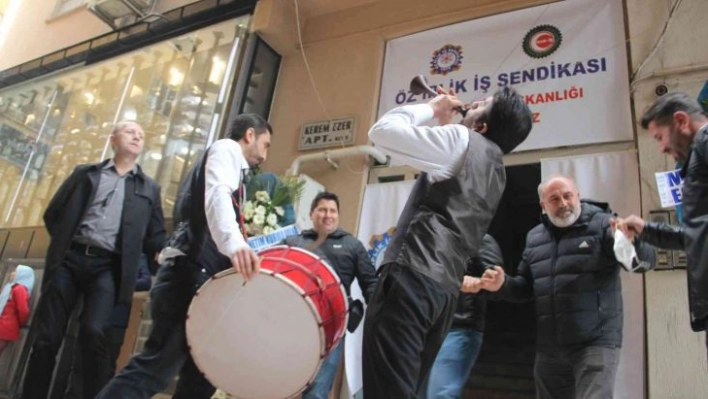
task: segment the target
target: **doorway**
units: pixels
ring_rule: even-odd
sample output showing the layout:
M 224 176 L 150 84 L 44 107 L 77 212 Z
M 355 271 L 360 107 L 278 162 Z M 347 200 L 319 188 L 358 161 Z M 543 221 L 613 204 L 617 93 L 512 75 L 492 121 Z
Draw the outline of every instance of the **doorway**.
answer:
M 536 327 L 534 303 L 530 302 L 520 304 L 489 300 L 487 305 L 486 324 L 483 343 L 480 354 L 467 382 L 463 398 L 512 399 L 535 399 L 535 390 L 533 376 L 533 366 L 535 353 Z M 541 181 L 541 163 L 506 167 L 507 179 L 506 188 L 488 233 L 497 240 L 503 252 L 504 268 L 507 274 L 515 275 L 525 245 L 526 235 L 533 227 L 539 224 L 541 211 L 538 198 L 537 188 Z

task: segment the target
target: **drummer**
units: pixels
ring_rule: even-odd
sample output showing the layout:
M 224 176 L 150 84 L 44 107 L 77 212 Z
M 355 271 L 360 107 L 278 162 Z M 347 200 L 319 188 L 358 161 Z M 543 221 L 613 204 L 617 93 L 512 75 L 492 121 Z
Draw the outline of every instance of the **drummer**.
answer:
M 99 394 L 97 398 L 134 399 L 149 398 L 161 391 L 179 374 L 179 379 L 173 399 L 210 399 L 216 390 L 197 369 L 188 351 L 185 332 L 185 320 L 189 305 L 196 290 L 212 275 L 232 267 L 249 280 L 259 273 L 259 259 L 246 243 L 243 223 L 239 211 L 244 201 L 245 190 L 243 179 L 248 169 L 265 161 L 273 129 L 260 115 L 244 114 L 236 117 L 230 129 L 229 137 L 213 143 L 190 170 L 181 185 L 174 211 L 175 230 L 160 258 L 161 267 L 151 293 L 152 330 L 142 352 L 131 359 L 129 363 Z
M 339 227 L 339 199 L 336 194 L 328 192 L 321 192 L 312 200 L 310 215 L 313 225 L 312 229 L 304 230 L 298 235 L 288 237 L 284 240 L 284 244 L 309 250 L 323 257 L 334 268 L 343 284 L 349 298 L 350 288 L 355 276 L 358 281 L 367 302 L 374 289 L 377 279 L 374 267 L 366 250 L 360 241 L 349 233 Z M 343 339 L 336 346 L 325 358 L 319 371 L 315 378 L 302 395 L 302 399 L 328 399 L 343 352 Z M 353 331 L 363 315 L 363 310 L 360 302 L 356 301 L 350 305 L 350 323 L 349 330 Z

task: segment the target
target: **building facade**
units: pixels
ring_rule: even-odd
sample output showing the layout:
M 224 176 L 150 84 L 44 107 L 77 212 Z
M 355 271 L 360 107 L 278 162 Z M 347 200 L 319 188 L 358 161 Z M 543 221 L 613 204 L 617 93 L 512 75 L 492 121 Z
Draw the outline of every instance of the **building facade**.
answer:
M 95 162 L 110 156 L 107 138 L 113 122 L 135 118 L 146 130 L 146 147 L 139 164 L 162 185 L 165 214 L 169 218 L 178 185 L 190 163 L 215 139 L 224 133 L 229 115 L 248 110 L 268 115 L 276 133 L 265 169 L 283 174 L 302 152 L 297 149 L 301 125 L 343 116 L 357 118 L 353 145 L 367 145 L 366 131 L 376 118 L 387 42 L 410 34 L 465 21 L 553 2 L 546 0 L 450 0 L 433 4 L 423 0 L 262 0 L 258 1 L 222 0 L 185 1 L 163 0 L 154 5 L 154 17 L 137 24 L 128 17 L 123 28 L 114 29 L 85 8 L 85 0 L 35 0 L 16 8 L 0 25 L 0 123 L 0 226 L 6 232 L 3 258 L 42 254 L 41 215 L 55 190 L 77 163 Z M 631 94 L 631 111 L 635 120 L 663 88 L 697 94 L 708 77 L 708 55 L 700 50 L 700 38 L 708 37 L 708 29 L 699 18 L 708 11 L 708 3 L 700 0 L 623 0 Z M 643 278 L 644 296 L 640 299 L 645 313 L 646 397 L 704 397 L 707 391 L 704 337 L 689 330 L 685 270 L 678 269 L 646 274 Z M 641 211 L 644 217 L 661 208 L 653 173 L 674 168 L 673 160 L 659 154 L 653 140 L 635 122 L 631 136 L 627 141 L 528 151 L 507 155 L 506 165 L 530 165 L 547 158 L 636 150 L 639 163 L 639 180 L 633 183 L 641 188 Z M 374 167 L 366 155 L 338 159 L 338 170 L 323 161 L 307 162 L 299 169 L 342 197 L 342 227 L 356 231 L 365 185 L 416 174 L 414 170 L 398 167 Z M 30 234 L 27 239 L 10 240 L 15 231 Z M 21 243 L 25 249 L 11 250 Z

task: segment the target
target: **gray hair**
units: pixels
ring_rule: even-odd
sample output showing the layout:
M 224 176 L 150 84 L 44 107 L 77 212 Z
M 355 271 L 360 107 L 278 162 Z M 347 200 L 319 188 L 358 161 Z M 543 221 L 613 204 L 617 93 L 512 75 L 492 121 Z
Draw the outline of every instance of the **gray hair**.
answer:
M 141 125 L 135 120 L 121 120 L 115 124 L 111 132 L 111 135 L 115 135 L 119 132 L 123 130 L 129 124 L 135 124 L 139 126 Z
M 574 179 L 568 176 L 561 174 L 553 174 L 549 176 L 542 180 L 542 181 L 539 185 L 537 190 L 539 198 L 539 200 L 543 200 L 543 191 L 548 183 L 553 180 L 561 178 L 570 181 L 577 190 L 577 185 Z

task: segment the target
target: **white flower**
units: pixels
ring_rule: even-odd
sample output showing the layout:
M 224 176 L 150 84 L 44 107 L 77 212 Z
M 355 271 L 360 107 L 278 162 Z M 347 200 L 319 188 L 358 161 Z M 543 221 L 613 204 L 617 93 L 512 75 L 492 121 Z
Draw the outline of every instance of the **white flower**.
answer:
M 275 231 L 271 226 L 265 226 L 263 229 L 263 234 L 266 235 L 271 233 Z
M 250 210 L 252 213 L 254 209 L 254 205 L 253 201 L 246 201 L 243 207 L 243 211 L 245 212 Z
M 255 194 L 255 199 L 260 202 L 266 202 L 270 200 L 270 198 L 267 192 L 265 191 L 257 191 Z
M 281 227 L 283 227 L 278 224 L 277 224 L 272 227 L 276 230 L 277 230 L 281 228 Z
M 278 219 L 276 214 L 272 213 L 266 217 L 266 223 L 271 226 L 275 226 L 277 223 Z
M 253 217 L 253 223 L 259 226 L 261 226 L 264 224 L 265 220 L 265 216 L 262 214 L 256 213 Z
M 244 206 L 243 213 L 244 218 L 246 221 L 250 221 L 253 218 L 254 214 L 254 210 L 252 206 L 250 207 L 248 207 Z
M 264 206 L 260 205 L 255 208 L 255 213 L 256 215 L 260 215 L 264 217 L 265 217 L 266 212 L 266 208 Z
M 277 215 L 282 217 L 284 215 L 284 211 L 283 207 L 277 206 L 274 209 Z

